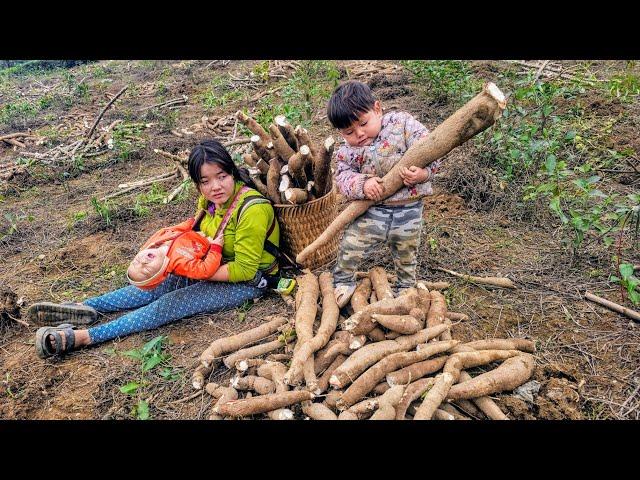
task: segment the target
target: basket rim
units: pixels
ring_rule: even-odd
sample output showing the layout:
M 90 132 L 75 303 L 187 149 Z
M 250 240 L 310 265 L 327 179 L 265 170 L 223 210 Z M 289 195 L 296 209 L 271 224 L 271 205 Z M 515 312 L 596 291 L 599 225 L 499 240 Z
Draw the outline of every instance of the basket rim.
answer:
M 315 199 L 309 202 L 305 202 L 304 204 L 273 204 L 273 207 L 284 208 L 298 208 L 302 206 L 311 205 L 317 202 L 321 201 L 330 195 L 334 192 L 335 186 L 332 186 L 331 190 L 323 196 Z

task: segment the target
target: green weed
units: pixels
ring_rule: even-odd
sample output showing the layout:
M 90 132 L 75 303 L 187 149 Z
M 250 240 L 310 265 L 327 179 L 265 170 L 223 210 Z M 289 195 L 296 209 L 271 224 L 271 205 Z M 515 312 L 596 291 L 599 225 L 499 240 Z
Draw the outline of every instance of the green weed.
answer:
M 621 263 L 619 266 L 620 277 L 613 275 L 610 278 L 611 281 L 618 283 L 625 289 L 631 302 L 635 305 L 640 305 L 640 280 L 634 274 L 634 268 L 633 264 L 627 263 Z
M 609 93 L 624 102 L 630 102 L 635 101 L 640 94 L 640 76 L 627 72 L 628 73 L 614 75 L 607 83 L 607 88 Z
M 326 61 L 303 61 L 294 73 L 286 82 L 282 89 L 280 98 L 275 95 L 266 95 L 258 101 L 253 118 L 266 129 L 272 123 L 275 116 L 283 114 L 292 125 L 301 125 L 309 128 L 316 113 L 325 108 L 326 102 L 337 85 L 340 77 L 340 73 L 334 62 Z
M 201 96 L 203 105 L 207 111 L 212 111 L 245 97 L 241 91 L 233 89 L 225 75 L 215 75 L 211 81 L 208 90 Z
M 426 87 L 426 94 L 438 102 L 449 102 L 456 106 L 464 104 L 480 90 L 482 82 L 474 77 L 468 62 L 453 60 L 440 60 L 436 61 L 405 61 L 401 63 L 414 75 L 414 81 Z
M 179 379 L 181 375 L 177 369 L 170 365 L 171 356 L 164 351 L 166 346 L 167 337 L 162 335 L 154 338 L 146 343 L 139 349 L 126 350 L 120 354 L 138 361 L 140 370 L 139 377 L 127 383 L 119 388 L 120 392 L 135 398 L 138 401 L 132 406 L 131 415 L 140 420 L 146 420 L 150 418 L 148 401 L 143 398 L 146 397 L 146 387 L 150 384 L 149 373 L 158 367 L 163 367 L 159 374 L 164 380 L 173 381 Z
M 144 144 L 142 137 L 143 133 L 143 125 L 139 123 L 122 123 L 115 126 L 113 130 L 113 146 L 118 155 L 119 160 L 126 161 L 135 157 Z
M 17 214 L 10 212 L 4 214 L 4 217 L 8 223 L 8 227 L 5 231 L 0 231 L 0 240 L 3 240 L 7 237 L 20 232 L 20 222 L 25 221 L 32 222 L 36 218 L 30 214 Z
M 149 206 L 162 204 L 168 193 L 160 184 L 154 183 L 149 192 L 138 194 L 135 199 L 134 210 L 136 216 L 141 217 L 148 215 L 150 212 Z
M 112 218 L 114 214 L 112 207 L 109 201 L 100 202 L 96 197 L 91 197 L 91 204 L 98 215 L 106 226 L 111 226 L 112 222 Z
M 39 109 L 33 104 L 25 100 L 24 101 L 8 103 L 0 107 L 0 124 L 5 124 L 8 126 L 13 128 L 20 127 L 24 128 L 31 119 L 34 119 Z

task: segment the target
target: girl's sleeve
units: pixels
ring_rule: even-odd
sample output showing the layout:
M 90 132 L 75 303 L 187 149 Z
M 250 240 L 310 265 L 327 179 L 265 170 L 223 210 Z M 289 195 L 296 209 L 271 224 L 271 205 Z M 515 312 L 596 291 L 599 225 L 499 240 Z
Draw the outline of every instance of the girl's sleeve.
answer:
M 252 205 L 246 208 L 243 212 L 236 226 L 234 246 L 234 260 L 228 263 L 229 281 L 234 283 L 251 280 L 254 278 L 258 269 L 263 252 L 265 239 L 269 228 L 273 220 L 274 214 L 273 208 L 270 204 L 262 203 Z
M 205 258 L 188 260 L 183 257 L 176 261 L 174 269 L 174 273 L 193 279 L 200 280 L 204 280 L 210 278 L 217 271 L 220 266 L 222 255 L 222 246 L 212 244 Z
M 361 164 L 363 160 L 361 155 L 356 154 L 343 145 L 336 153 L 336 166 L 335 181 L 340 191 L 345 197 L 355 200 L 365 199 L 363 188 L 366 180 L 372 176 L 360 173 Z
M 416 141 L 427 136 L 429 134 L 429 130 L 425 126 L 409 113 L 404 112 L 405 117 L 404 124 L 405 138 L 407 149 L 411 147 Z M 441 163 L 441 159 L 438 159 L 427 166 L 426 168 L 430 170 L 430 179 L 438 170 Z

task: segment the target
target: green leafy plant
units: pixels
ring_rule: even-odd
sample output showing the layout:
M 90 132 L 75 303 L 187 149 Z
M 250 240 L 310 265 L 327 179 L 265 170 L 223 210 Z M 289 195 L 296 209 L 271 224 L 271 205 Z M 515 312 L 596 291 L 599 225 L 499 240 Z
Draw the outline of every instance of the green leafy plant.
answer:
M 468 62 L 453 60 L 439 60 L 435 61 L 403 61 L 403 65 L 412 73 L 416 82 L 423 85 L 427 88 L 425 93 L 430 97 L 439 102 L 451 102 L 457 106 L 464 104 L 479 91 L 482 82 L 474 77 Z
M 203 105 L 207 111 L 212 111 L 231 103 L 244 97 L 244 94 L 239 90 L 232 88 L 227 78 L 222 75 L 215 75 L 212 79 L 208 89 L 202 95 L 202 99 Z
M 133 208 L 136 215 L 140 217 L 148 215 L 150 211 L 150 206 L 162 204 L 167 195 L 167 191 L 158 183 L 154 183 L 149 192 L 141 193 L 136 196 L 135 203 Z
M 113 212 L 110 204 L 108 201 L 100 202 L 96 197 L 92 197 L 90 202 L 96 212 L 105 224 L 106 226 L 110 226 L 112 223 Z
M 281 89 L 281 96 L 279 97 L 274 94 L 267 95 L 258 100 L 255 111 L 252 115 L 255 120 L 267 130 L 276 115 L 284 115 L 293 126 L 300 124 L 304 127 L 309 127 L 315 114 L 325 106 L 326 102 L 341 76 L 334 62 L 326 61 L 312 61 L 308 60 L 302 62 Z
M 19 222 L 26 220 L 29 222 L 33 221 L 35 217 L 30 214 L 22 214 L 18 215 L 14 213 L 9 212 L 4 214 L 4 217 L 7 221 L 9 226 L 6 231 L 0 233 L 0 240 L 19 232 Z
M 640 286 L 640 280 L 634 274 L 634 268 L 633 264 L 627 263 L 621 263 L 619 266 L 620 277 L 613 275 L 610 278 L 611 281 L 618 283 L 625 289 L 631 302 L 635 305 L 640 305 L 640 291 L 638 290 Z
M 79 211 L 71 214 L 67 223 L 67 227 L 70 231 L 73 227 L 81 223 L 88 218 L 88 213 L 85 211 Z
M 620 99 L 621 101 L 626 102 L 634 101 L 640 94 L 640 76 L 627 72 L 627 73 L 615 75 L 607 81 L 607 87 L 610 94 Z
M 502 119 L 492 128 L 477 136 L 475 142 L 480 148 L 480 155 L 512 189 L 522 193 L 523 207 L 534 206 L 540 201 L 546 203 L 550 213 L 559 220 L 563 232 L 562 241 L 576 255 L 582 247 L 595 241 L 611 246 L 622 230 L 630 231 L 635 222 L 632 212 L 637 202 L 629 196 L 623 197 L 614 191 L 604 191 L 598 170 L 615 166 L 631 152 L 614 150 L 607 146 L 616 118 L 594 121 L 586 115 L 578 97 L 586 91 L 580 84 L 560 81 L 535 81 L 529 76 L 513 82 L 514 88 Z
M 26 101 L 7 103 L 0 107 L 0 124 L 5 124 L 10 127 L 24 127 L 27 123 L 37 115 L 38 109 L 35 105 L 25 100 Z
M 269 79 L 269 60 L 260 63 L 254 66 L 251 73 L 255 77 L 263 83 L 267 83 Z
M 164 351 L 168 337 L 160 335 L 147 342 L 139 349 L 126 350 L 120 354 L 124 356 L 138 361 L 140 370 L 139 377 L 127 383 L 119 388 L 120 392 L 135 398 L 137 401 L 132 408 L 131 415 L 141 420 L 145 420 L 150 418 L 148 402 L 142 397 L 146 397 L 146 388 L 150 383 L 148 376 L 150 372 L 160 366 L 163 367 L 160 371 L 159 375 L 163 378 L 171 381 L 176 380 L 181 377 L 169 363 L 171 356 Z
M 134 158 L 134 156 L 144 144 L 142 136 L 144 125 L 140 123 L 122 123 L 115 126 L 113 130 L 113 143 L 114 149 L 118 154 L 120 160 L 128 160 Z

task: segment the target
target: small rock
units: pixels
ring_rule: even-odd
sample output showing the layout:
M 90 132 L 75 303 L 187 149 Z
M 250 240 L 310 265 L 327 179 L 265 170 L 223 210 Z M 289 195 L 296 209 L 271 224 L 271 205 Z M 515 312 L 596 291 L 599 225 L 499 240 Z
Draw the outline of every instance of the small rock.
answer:
M 42 254 L 37 257 L 39 260 L 43 260 L 47 257 L 43 254 Z
M 534 396 L 539 392 L 541 385 L 539 381 L 533 380 L 526 383 L 514 390 L 514 394 L 518 397 L 522 399 L 531 403 L 534 403 Z

